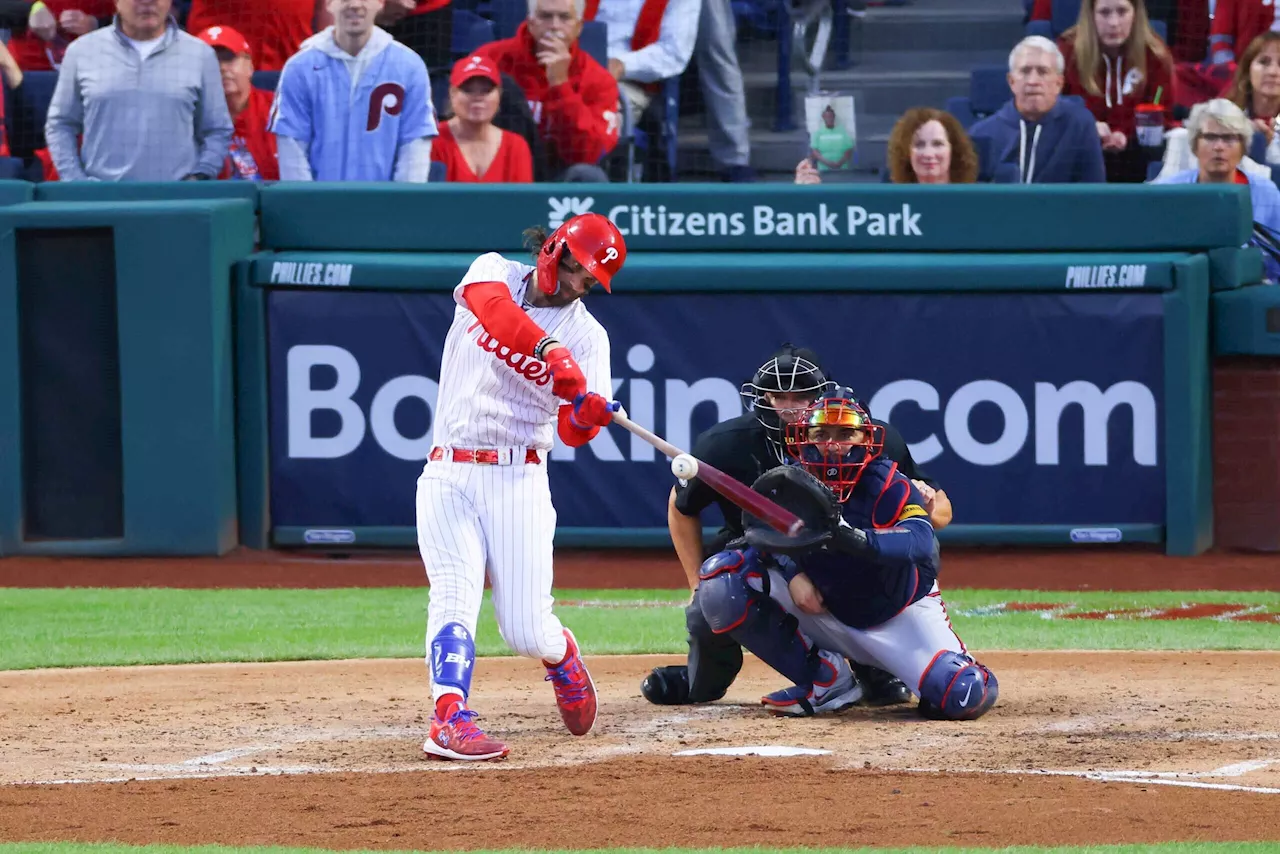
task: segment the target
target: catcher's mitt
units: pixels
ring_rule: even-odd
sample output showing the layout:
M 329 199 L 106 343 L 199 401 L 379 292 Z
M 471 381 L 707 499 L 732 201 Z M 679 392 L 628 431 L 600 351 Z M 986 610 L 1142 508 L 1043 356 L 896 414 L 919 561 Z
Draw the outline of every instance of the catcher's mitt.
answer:
M 807 471 L 797 466 L 778 466 L 764 473 L 752 485 L 752 489 L 768 497 L 776 503 L 800 517 L 805 527 L 794 537 L 778 531 L 748 512 L 743 512 L 744 536 L 750 545 L 765 553 L 796 555 L 811 551 L 832 540 L 841 520 L 841 506 L 833 491 Z

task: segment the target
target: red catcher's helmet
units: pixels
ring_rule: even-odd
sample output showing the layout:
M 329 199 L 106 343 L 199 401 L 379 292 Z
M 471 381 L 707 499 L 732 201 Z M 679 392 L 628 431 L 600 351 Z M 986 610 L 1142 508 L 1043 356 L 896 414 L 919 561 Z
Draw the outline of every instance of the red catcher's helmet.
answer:
M 565 248 L 607 292 L 611 292 L 611 279 L 623 266 L 626 256 L 625 242 L 617 227 L 606 217 L 597 213 L 586 213 L 568 220 L 551 234 L 540 251 L 537 263 L 537 282 L 540 289 L 547 294 L 553 294 L 559 289 L 558 267 Z

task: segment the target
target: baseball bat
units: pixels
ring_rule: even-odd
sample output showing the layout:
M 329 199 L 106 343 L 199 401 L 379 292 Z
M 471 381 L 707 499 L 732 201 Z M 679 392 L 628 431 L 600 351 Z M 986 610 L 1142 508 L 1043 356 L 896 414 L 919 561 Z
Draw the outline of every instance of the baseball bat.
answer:
M 791 536 L 797 535 L 804 527 L 803 520 L 791 512 L 706 462 L 698 460 L 696 476 L 709 486 L 740 508 L 765 522 L 776 530 Z M 672 459 L 685 452 L 630 419 L 620 407 L 613 415 L 613 421 L 654 447 Z

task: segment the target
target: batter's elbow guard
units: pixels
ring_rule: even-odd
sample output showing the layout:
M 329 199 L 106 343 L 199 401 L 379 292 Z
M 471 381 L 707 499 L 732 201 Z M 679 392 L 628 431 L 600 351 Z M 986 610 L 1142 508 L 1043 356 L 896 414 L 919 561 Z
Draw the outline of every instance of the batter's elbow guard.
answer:
M 986 713 L 996 702 L 999 691 L 997 678 L 987 667 L 975 661 L 968 655 L 952 651 L 940 651 L 924 671 L 919 684 L 919 711 L 923 717 L 940 720 L 973 720 Z

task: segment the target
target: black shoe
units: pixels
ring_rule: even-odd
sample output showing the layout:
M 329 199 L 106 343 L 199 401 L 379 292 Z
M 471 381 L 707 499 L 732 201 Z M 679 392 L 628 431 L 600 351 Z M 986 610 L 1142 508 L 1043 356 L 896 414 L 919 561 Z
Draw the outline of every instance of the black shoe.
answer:
M 902 704 L 910 701 L 913 695 L 903 682 L 888 672 L 866 665 L 854 664 L 853 669 L 855 676 L 864 688 L 863 698 L 857 705 L 865 707 L 881 707 Z
M 683 705 L 689 703 L 690 687 L 687 665 L 674 665 L 655 668 L 641 683 L 641 694 L 652 703 L 660 705 Z

